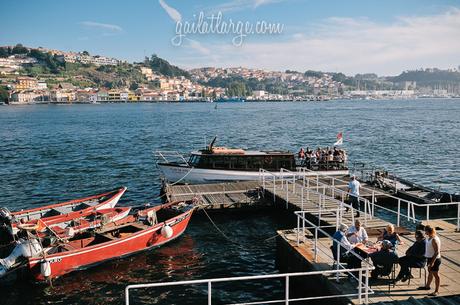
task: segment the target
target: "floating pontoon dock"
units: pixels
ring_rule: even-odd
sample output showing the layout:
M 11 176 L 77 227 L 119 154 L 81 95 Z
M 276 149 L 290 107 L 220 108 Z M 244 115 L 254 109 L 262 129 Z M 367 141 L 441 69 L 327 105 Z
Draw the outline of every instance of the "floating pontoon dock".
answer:
M 416 289 L 423 284 L 428 273 L 426 268 L 412 270 L 413 278 L 409 282 L 392 284 L 389 279 L 382 279 L 375 282 L 370 282 L 370 271 L 374 268 L 368 259 L 363 260 L 361 269 L 347 269 L 340 263 L 335 265 L 331 249 L 332 241 L 331 235 L 336 231 L 340 223 L 351 225 L 356 218 L 355 211 L 347 203 L 347 193 L 348 177 L 344 176 L 335 177 L 315 176 L 307 177 L 302 173 L 283 170 L 279 173 L 261 175 L 259 181 L 196 185 L 166 185 L 165 190 L 167 200 L 182 200 L 196 198 L 202 207 L 211 208 L 223 208 L 268 205 L 292 211 L 297 218 L 297 225 L 294 229 L 277 231 L 277 264 L 281 272 L 286 273 L 230 278 L 206 279 L 177 282 L 131 285 L 126 288 L 126 304 L 129 304 L 130 290 L 141 288 L 150 288 L 170 286 L 207 284 L 208 305 L 213 303 L 213 284 L 218 283 L 251 280 L 284 279 L 285 299 L 275 300 L 269 294 L 264 301 L 247 300 L 244 304 L 264 304 L 271 303 L 298 304 L 302 301 L 326 300 L 327 304 L 383 304 L 409 304 L 413 305 L 434 304 L 452 305 L 458 304 L 460 292 L 460 203 L 420 204 L 402 199 L 363 184 L 361 188 L 361 214 L 359 218 L 368 232 L 370 241 L 375 241 L 382 230 L 389 222 L 394 224 L 404 243 L 397 247 L 398 256 L 403 256 L 408 247 L 414 242 L 414 232 L 417 227 L 429 224 L 436 227 L 441 241 L 441 252 L 443 260 L 440 271 L 441 280 L 440 297 L 427 299 L 427 292 Z M 306 283 L 302 288 L 307 287 L 314 295 L 298 297 L 292 283 L 298 280 L 302 282 Z M 450 214 L 433 217 L 433 209 L 446 205 Z M 351 271 L 360 272 L 355 281 L 349 281 L 347 277 Z M 391 208 L 380 202 L 391 201 L 395 204 Z M 395 264 L 395 273 L 399 272 L 399 266 Z

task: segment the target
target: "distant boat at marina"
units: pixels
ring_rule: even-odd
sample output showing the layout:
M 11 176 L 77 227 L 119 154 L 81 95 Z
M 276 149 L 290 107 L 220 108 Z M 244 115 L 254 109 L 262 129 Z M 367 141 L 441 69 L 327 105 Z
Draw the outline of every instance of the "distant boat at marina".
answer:
M 434 204 L 439 203 L 460 202 L 460 194 L 453 194 L 439 190 L 420 185 L 402 178 L 383 170 L 376 170 L 372 176 L 371 185 L 390 193 L 400 198 L 421 204 Z M 442 206 L 443 210 L 449 206 Z
M 246 99 L 242 97 L 230 97 L 224 98 L 222 97 L 213 101 L 219 103 L 228 102 L 246 102 Z

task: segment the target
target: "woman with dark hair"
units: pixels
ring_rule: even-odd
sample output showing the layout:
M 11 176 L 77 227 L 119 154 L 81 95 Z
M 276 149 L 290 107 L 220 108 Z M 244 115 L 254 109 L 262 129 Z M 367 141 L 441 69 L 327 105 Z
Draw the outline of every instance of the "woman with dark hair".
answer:
M 408 280 L 411 275 L 410 270 L 411 267 L 416 268 L 421 268 L 425 265 L 426 261 L 425 255 L 425 239 L 424 235 L 422 231 L 419 230 L 415 232 L 415 238 L 416 240 L 412 246 L 408 248 L 405 256 L 399 258 L 400 271 L 395 281 L 403 280 L 401 281 L 404 282 Z
M 425 252 L 425 256 L 427 260 L 427 264 L 429 273 L 427 282 L 426 286 L 417 288 L 420 290 L 431 290 L 430 286 L 434 277 L 435 280 L 435 291 L 428 295 L 432 296 L 436 296 L 439 294 L 440 280 L 439 274 L 438 274 L 441 263 L 441 256 L 440 252 L 441 248 L 441 242 L 438 236 L 437 236 L 435 228 L 426 225 L 425 229 L 425 233 L 428 237 L 426 243 Z

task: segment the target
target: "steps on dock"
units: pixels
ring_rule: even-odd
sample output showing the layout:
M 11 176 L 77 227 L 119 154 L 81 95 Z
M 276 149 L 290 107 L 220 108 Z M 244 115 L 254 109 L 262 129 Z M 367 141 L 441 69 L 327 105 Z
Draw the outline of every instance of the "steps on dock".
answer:
M 373 303 L 376 305 L 459 305 L 460 303 L 460 295 L 455 295 L 457 296 L 435 297 L 429 297 L 419 298 L 417 299 L 413 297 L 411 297 L 406 300 L 399 300 L 395 301 L 383 302 Z
M 336 216 L 339 205 L 338 201 L 328 196 L 321 196 L 316 193 L 309 193 L 307 196 L 307 191 L 304 189 L 303 200 L 303 205 L 302 202 L 302 189 L 303 185 L 298 184 L 295 188 L 291 184 L 288 191 L 285 185 L 283 189 L 279 183 L 274 187 L 272 182 L 266 183 L 266 184 L 265 190 L 273 194 L 273 190 L 278 197 L 285 201 L 287 201 L 290 206 L 297 210 L 307 211 L 311 215 L 317 216 L 321 213 L 321 222 L 330 225 L 336 225 Z M 362 215 L 360 218 L 364 223 L 365 227 L 375 233 L 371 235 L 377 235 L 381 233 L 379 229 L 383 229 L 387 225 L 386 221 L 376 217 L 370 218 L 368 214 L 364 222 Z M 351 210 L 343 211 L 343 214 L 341 222 L 348 225 L 353 225 L 353 220 L 355 219 L 352 214 L 355 211 Z M 321 198 L 321 212 L 320 210 L 320 196 Z M 360 213 L 363 215 L 364 211 Z

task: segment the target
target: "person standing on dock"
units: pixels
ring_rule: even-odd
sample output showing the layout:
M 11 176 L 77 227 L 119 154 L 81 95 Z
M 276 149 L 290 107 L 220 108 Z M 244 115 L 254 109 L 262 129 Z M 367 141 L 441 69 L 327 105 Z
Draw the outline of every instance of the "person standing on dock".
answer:
M 428 278 L 426 286 L 417 288 L 420 290 L 431 290 L 430 286 L 434 276 L 435 282 L 435 291 L 428 295 L 432 296 L 436 296 L 439 294 L 440 280 L 439 274 L 438 274 L 441 263 L 441 242 L 438 236 L 437 236 L 435 228 L 426 225 L 425 229 L 425 233 L 428 238 L 425 245 L 425 256 L 427 259 L 427 264 L 429 273 Z
M 360 205 L 359 198 L 360 182 L 357 180 L 355 175 L 352 175 L 349 183 L 348 186 L 349 199 L 351 204 L 353 208 L 357 210 L 356 218 L 360 216 Z

